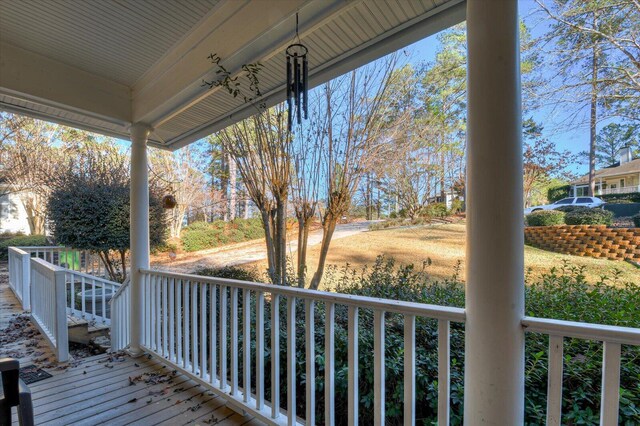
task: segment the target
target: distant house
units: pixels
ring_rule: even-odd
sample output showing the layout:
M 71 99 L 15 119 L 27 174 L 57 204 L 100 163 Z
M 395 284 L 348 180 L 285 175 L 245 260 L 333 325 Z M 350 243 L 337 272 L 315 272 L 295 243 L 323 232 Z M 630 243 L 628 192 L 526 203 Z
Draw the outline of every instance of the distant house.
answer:
M 608 167 L 596 171 L 595 176 L 595 195 L 618 194 L 640 192 L 640 158 L 632 159 L 631 149 L 627 147 L 620 150 L 618 154 L 619 158 L 618 162 Z M 571 187 L 570 196 L 588 196 L 589 177 L 588 174 L 570 183 Z
M 18 193 L 11 192 L 11 193 L 0 195 L 0 233 L 19 233 L 30 234 L 30 229 L 26 210 L 25 209 Z M 0 194 L 4 193 L 4 188 L 0 186 Z

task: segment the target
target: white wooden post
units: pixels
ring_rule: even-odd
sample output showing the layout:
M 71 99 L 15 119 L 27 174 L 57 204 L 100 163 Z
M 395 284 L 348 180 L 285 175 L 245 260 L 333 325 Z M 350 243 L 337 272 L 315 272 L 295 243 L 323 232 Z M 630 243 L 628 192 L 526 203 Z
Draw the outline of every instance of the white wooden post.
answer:
M 69 360 L 69 349 L 68 330 L 66 304 L 66 271 L 60 268 L 56 268 L 52 275 L 54 288 L 55 300 L 53 308 L 55 311 L 55 328 L 54 333 L 56 340 L 56 357 L 59 362 L 65 362 Z
M 130 129 L 131 141 L 131 174 L 130 207 L 131 281 L 130 327 L 131 325 L 129 353 L 133 356 L 140 356 L 143 352 L 140 345 L 143 333 L 142 303 L 143 299 L 142 275 L 138 270 L 149 267 L 149 197 L 147 153 L 147 142 L 151 127 L 141 123 L 134 123 Z
M 467 0 L 468 73 L 467 240 L 466 273 L 467 278 L 466 307 L 464 419 L 466 425 L 518 425 L 523 423 L 524 409 L 524 334 L 521 322 L 524 315 L 524 264 L 521 95 L 519 57 L 519 28 L 517 0 L 492 1 Z

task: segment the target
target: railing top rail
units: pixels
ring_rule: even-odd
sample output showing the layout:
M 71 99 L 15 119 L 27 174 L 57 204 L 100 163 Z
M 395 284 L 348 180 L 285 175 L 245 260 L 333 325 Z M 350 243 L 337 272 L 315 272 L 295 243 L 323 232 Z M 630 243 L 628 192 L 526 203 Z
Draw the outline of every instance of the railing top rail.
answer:
M 640 346 L 640 328 L 623 327 L 598 324 L 585 323 L 552 319 L 529 317 L 523 317 L 522 324 L 526 332 L 534 332 L 558 336 L 578 338 L 588 340 L 606 341 L 607 342 L 633 345 Z
M 160 270 L 140 269 L 140 272 L 172 278 L 197 282 L 214 284 L 265 292 L 274 293 L 280 295 L 333 303 L 350 306 L 356 306 L 362 308 L 377 309 L 390 312 L 447 320 L 455 322 L 465 322 L 465 310 L 461 308 L 392 300 L 322 291 L 296 288 L 244 281 L 178 273 Z
M 93 275 L 74 270 L 69 269 L 65 269 L 66 272 L 77 276 L 81 277 L 100 283 L 108 284 L 119 287 L 123 284 L 117 282 L 111 281 L 107 279 L 98 277 Z
M 13 252 L 11 251 L 24 255 L 29 253 L 22 248 L 21 247 L 9 246 L 8 249 L 9 252 Z
M 68 247 L 60 246 L 21 246 L 17 247 L 14 247 L 23 250 L 29 251 L 30 250 L 36 250 L 53 249 L 74 250 L 76 250 Z M 80 251 L 82 250 L 77 250 Z
M 52 272 L 62 271 L 66 271 L 65 268 L 52 264 L 42 259 L 38 258 L 31 258 L 31 263 L 33 264 L 35 263 L 37 268 L 45 269 Z

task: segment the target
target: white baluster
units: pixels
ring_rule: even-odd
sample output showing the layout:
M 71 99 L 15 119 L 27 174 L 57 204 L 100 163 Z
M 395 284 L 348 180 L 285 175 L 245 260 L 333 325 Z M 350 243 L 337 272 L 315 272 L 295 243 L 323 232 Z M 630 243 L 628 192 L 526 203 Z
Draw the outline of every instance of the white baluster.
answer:
M 310 299 L 305 299 L 305 340 L 306 376 L 306 425 L 315 425 L 315 332 L 314 309 L 314 301 Z
M 561 422 L 562 394 L 563 358 L 563 337 L 554 335 L 549 337 L 548 391 L 547 394 L 547 411 L 546 422 L 547 426 L 559 426 Z
M 374 312 L 374 424 L 377 426 L 383 425 L 385 421 L 385 329 L 385 312 L 376 309 Z
M 349 306 L 348 311 L 348 392 L 348 422 L 349 426 L 356 426 L 358 423 L 358 405 L 359 399 L 358 386 L 358 308 L 354 306 Z
M 221 384 L 220 389 L 226 392 L 227 386 L 227 286 L 222 285 L 220 288 L 220 314 L 219 328 L 220 332 L 220 378 Z
M 168 308 L 168 278 L 164 276 L 161 280 L 162 286 L 161 310 L 162 316 L 162 356 L 166 358 L 168 357 Z
M 210 339 L 210 383 L 214 386 L 216 385 L 217 363 L 217 323 L 217 314 L 216 310 L 217 306 L 216 287 L 213 283 L 209 285 L 210 315 L 210 326 L 209 324 L 210 332 L 209 331 Z
M 243 399 L 245 403 L 249 402 L 251 395 L 251 315 L 251 295 L 250 290 L 244 288 L 243 293 L 243 391 L 244 389 Z
M 207 285 L 204 283 L 200 283 L 200 300 L 199 298 L 200 321 L 200 377 L 204 380 L 207 373 L 207 368 L 208 364 L 207 359 L 207 329 L 206 325 L 207 317 L 207 310 L 206 295 Z
M 256 410 L 262 410 L 264 406 L 264 344 L 265 340 L 264 327 L 264 292 L 257 292 L 256 297 Z
M 190 368 L 189 349 L 190 340 L 189 313 L 189 303 L 190 287 L 191 283 L 188 280 L 183 283 L 183 367 L 186 371 Z
M 271 296 L 271 370 L 272 404 L 272 418 L 277 418 L 280 414 L 280 385 L 279 381 L 280 377 L 279 356 L 280 352 L 279 342 L 280 338 L 279 321 L 279 296 L 272 293 Z
M 416 319 L 414 315 L 405 315 L 404 320 L 404 426 L 415 426 L 415 378 L 416 374 L 415 361 L 416 354 L 415 341 L 415 323 Z
M 295 324 L 296 320 L 296 314 L 295 310 L 296 306 L 296 299 L 289 295 L 287 298 L 287 400 L 288 398 L 287 404 L 288 424 L 293 426 L 296 422 L 296 344 L 295 340 L 296 334 L 296 328 Z
M 325 423 L 328 425 L 335 425 L 335 358 L 334 354 L 335 344 L 335 326 L 334 322 L 335 314 L 335 304 L 331 302 L 327 302 L 325 306 L 325 394 Z
M 194 375 L 199 373 L 198 372 L 199 365 L 198 360 L 198 308 L 197 304 L 198 288 L 199 282 L 193 282 L 191 288 L 191 312 L 192 316 L 191 321 L 191 341 L 192 345 L 191 354 L 191 360 L 192 362 L 191 367 L 191 371 Z
M 450 361 L 450 322 L 446 320 L 438 320 L 438 425 L 448 426 L 450 418 Z
M 168 337 L 169 343 L 169 360 L 173 362 L 177 362 L 175 347 L 176 344 L 175 339 L 175 293 L 176 285 L 175 280 L 176 279 L 172 278 L 168 291 L 168 306 L 169 328 L 169 333 Z
M 238 345 L 238 289 L 235 287 L 231 287 L 230 326 L 230 348 L 231 352 L 230 356 L 231 382 L 231 395 L 236 396 L 238 392 L 238 360 L 239 356 Z
M 621 354 L 621 345 L 618 343 L 604 342 L 603 362 L 601 408 L 600 425 L 618 425 L 619 407 L 620 374 Z

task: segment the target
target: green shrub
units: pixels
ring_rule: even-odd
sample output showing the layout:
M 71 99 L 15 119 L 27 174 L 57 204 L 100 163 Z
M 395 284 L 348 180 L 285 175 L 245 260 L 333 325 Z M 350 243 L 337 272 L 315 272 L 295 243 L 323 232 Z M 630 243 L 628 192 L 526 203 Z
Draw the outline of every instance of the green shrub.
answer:
M 622 200 L 627 200 L 633 202 L 640 202 L 640 192 L 634 192 L 636 193 L 613 194 L 608 194 L 598 196 L 606 202 L 616 202 Z
M 181 234 L 181 238 L 183 249 L 188 252 L 203 250 L 220 246 L 230 243 L 236 243 L 265 237 L 261 219 L 235 219 L 230 222 L 219 220 L 210 223 L 204 222 L 195 222 L 184 228 Z
M 195 271 L 194 274 L 198 275 L 221 278 L 255 282 L 261 281 L 258 272 L 254 269 L 247 269 L 231 266 L 219 268 L 201 268 Z
M 526 224 L 529 226 L 544 226 L 561 225 L 565 223 L 565 213 L 561 211 L 553 210 L 541 210 L 530 213 L 526 217 Z
M 13 246 L 21 247 L 28 246 L 48 246 L 52 245 L 48 243 L 47 238 L 43 235 L 32 235 L 28 236 L 19 236 L 7 239 L 0 241 L 0 260 L 7 260 L 8 256 L 8 247 Z
M 634 226 L 640 228 L 640 213 L 632 217 L 634 225 Z
M 453 214 L 461 212 L 463 207 L 463 201 L 459 199 L 454 199 L 451 203 L 451 207 L 449 211 L 449 212 Z
M 424 209 L 424 214 L 429 217 L 443 217 L 447 216 L 448 212 L 447 208 L 445 203 L 437 202 L 439 203 L 432 203 L 427 205 Z
M 562 206 L 555 209 L 553 210 L 560 211 L 566 213 L 583 210 L 586 210 L 590 208 L 584 206 L 568 205 L 564 205 L 566 206 Z
M 538 277 L 527 276 L 528 284 L 525 291 L 526 315 L 547 318 L 632 327 L 640 327 L 640 285 L 619 282 L 615 270 L 611 277 L 604 276 L 594 283 L 585 282 L 584 268 L 573 267 L 566 261 L 561 265 Z M 396 267 L 391 259 L 378 258 L 374 266 L 359 272 L 346 268 L 328 273 L 328 284 L 340 292 L 350 294 L 441 305 L 463 307 L 465 298 L 464 286 L 456 277 L 440 282 L 430 281 L 426 268 L 417 268 L 412 265 Z M 563 383 L 563 424 L 598 424 L 602 362 L 602 343 L 578 339 L 564 339 L 565 377 Z M 525 374 L 526 392 L 525 425 L 544 424 L 546 413 L 548 337 L 540 334 L 528 333 L 526 337 L 526 365 Z M 387 424 L 401 424 L 403 403 L 402 390 L 403 352 L 394 348 L 402 348 L 403 336 L 402 316 L 386 313 L 386 323 L 392 325 L 385 329 L 386 348 Z M 437 322 L 418 319 L 416 325 L 416 361 L 417 401 L 437 401 Z M 623 346 L 621 378 L 620 424 L 640 424 L 640 347 Z M 451 425 L 462 424 L 463 406 L 464 346 L 464 328 L 461 324 L 451 323 Z M 359 351 L 361 371 L 359 378 L 361 401 L 373 401 L 373 380 L 370 369 L 373 364 L 373 340 L 372 313 L 363 309 L 360 315 Z M 347 325 L 346 310 L 336 309 L 336 354 L 347 359 Z M 424 424 L 435 424 L 437 413 L 436 404 L 419 404 L 415 416 L 424 420 Z M 369 411 L 362 410 L 363 424 L 371 424 L 373 420 Z M 336 386 L 336 398 L 346 398 L 346 387 Z M 338 361 L 337 371 L 347 367 Z
M 552 203 L 568 196 L 569 196 L 569 192 L 571 187 L 570 185 L 562 185 L 550 187 L 547 191 L 547 196 L 549 203 Z
M 565 222 L 569 225 L 611 225 L 613 217 L 613 212 L 597 208 L 591 209 L 583 209 L 570 212 L 565 215 Z

